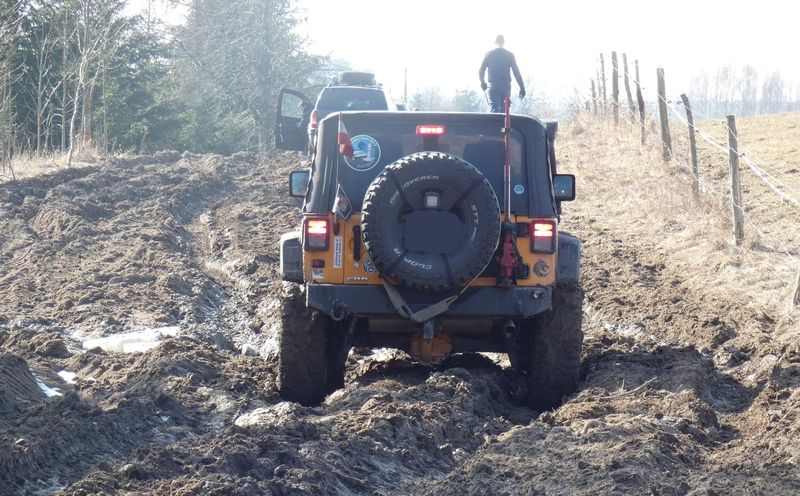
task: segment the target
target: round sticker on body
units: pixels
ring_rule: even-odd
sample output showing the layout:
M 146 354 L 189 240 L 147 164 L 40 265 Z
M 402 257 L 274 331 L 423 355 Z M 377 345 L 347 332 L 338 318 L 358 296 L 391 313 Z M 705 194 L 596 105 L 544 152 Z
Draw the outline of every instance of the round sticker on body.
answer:
M 349 167 L 357 171 L 366 171 L 371 169 L 380 161 L 381 151 L 379 144 L 373 137 L 366 135 L 359 135 L 352 138 L 351 141 L 354 152 L 352 157 L 344 157 Z
M 520 184 L 517 184 L 514 188 L 514 192 L 519 195 L 523 194 L 525 190 L 524 186 Z

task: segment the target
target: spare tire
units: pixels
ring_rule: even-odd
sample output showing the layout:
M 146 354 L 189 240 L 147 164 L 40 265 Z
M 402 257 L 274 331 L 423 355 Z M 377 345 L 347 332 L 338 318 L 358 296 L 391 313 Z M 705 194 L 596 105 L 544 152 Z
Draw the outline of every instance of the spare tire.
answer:
M 420 152 L 405 157 L 386 167 L 368 188 L 362 208 L 362 229 L 365 246 L 373 263 L 380 274 L 391 278 L 409 288 L 434 292 L 459 289 L 477 276 L 486 268 L 496 250 L 501 228 L 499 203 L 493 188 L 481 172 L 469 163 L 457 157 L 439 152 Z

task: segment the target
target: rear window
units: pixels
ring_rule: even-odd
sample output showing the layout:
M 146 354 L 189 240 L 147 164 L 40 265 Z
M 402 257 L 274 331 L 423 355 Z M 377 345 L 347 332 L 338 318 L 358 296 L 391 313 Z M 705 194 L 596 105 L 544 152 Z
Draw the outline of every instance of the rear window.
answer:
M 320 96 L 317 106 L 319 108 L 334 111 L 373 111 L 388 110 L 387 101 L 383 91 L 369 88 L 326 88 Z
M 485 126 L 458 126 L 448 126 L 445 135 L 433 140 L 427 141 L 414 133 L 415 129 L 391 126 L 384 126 L 362 134 L 355 125 L 350 136 L 367 135 L 372 139 L 358 137 L 354 139 L 357 157 L 359 145 L 367 145 L 364 154 L 375 158 L 374 163 L 370 162 L 348 160 L 339 155 L 338 159 L 339 179 L 355 207 L 360 207 L 360 203 L 369 185 L 385 166 L 404 156 L 421 151 L 438 151 L 451 154 L 462 158 L 476 167 L 485 175 L 500 198 L 503 185 L 503 168 L 505 149 L 502 135 L 499 129 L 488 132 Z M 512 130 L 512 137 L 509 150 L 512 178 L 512 209 L 519 214 L 525 214 L 528 210 L 526 188 L 528 179 L 524 152 L 525 148 L 524 137 L 516 130 Z M 372 149 L 377 145 L 377 151 Z

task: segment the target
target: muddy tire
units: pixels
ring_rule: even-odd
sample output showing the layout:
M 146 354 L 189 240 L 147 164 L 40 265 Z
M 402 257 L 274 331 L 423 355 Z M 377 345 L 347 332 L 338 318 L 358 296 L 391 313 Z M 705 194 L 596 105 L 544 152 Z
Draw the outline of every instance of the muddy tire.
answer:
M 582 307 L 583 293 L 579 286 L 573 285 L 556 287 L 553 292 L 553 310 L 533 318 L 532 333 L 530 337 L 530 358 L 528 374 L 528 399 L 531 406 L 540 410 L 548 410 L 560 406 L 565 397 L 575 392 L 579 380 L 581 364 L 581 352 L 583 337 L 582 326 Z
M 278 386 L 280 395 L 285 399 L 298 402 L 306 406 L 312 406 L 318 404 L 330 393 L 344 386 L 345 363 L 349 349 L 349 342 L 340 323 L 333 322 L 329 316 L 315 311 L 309 312 L 302 297 L 295 296 L 284 300 L 282 311 L 282 325 L 278 337 L 279 346 L 278 363 Z

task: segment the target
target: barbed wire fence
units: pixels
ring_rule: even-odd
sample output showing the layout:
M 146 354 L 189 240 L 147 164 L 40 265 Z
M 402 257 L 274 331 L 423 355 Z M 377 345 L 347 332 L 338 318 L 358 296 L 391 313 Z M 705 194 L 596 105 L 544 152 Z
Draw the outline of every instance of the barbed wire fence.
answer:
M 673 164 L 691 174 L 695 198 L 699 199 L 701 194 L 714 196 L 722 210 L 729 204 L 733 213 L 734 237 L 739 250 L 745 237 L 744 227 L 758 235 L 762 246 L 786 256 L 797 269 L 797 278 L 789 283 L 792 289 L 789 302 L 792 308 L 800 308 L 800 259 L 797 253 L 779 238 L 767 235 L 747 211 L 742 198 L 740 175 L 740 162 L 782 202 L 800 209 L 800 194 L 782 181 L 766 166 L 757 162 L 740 150 L 734 115 L 729 115 L 724 122 L 724 130 L 728 133 L 727 140 L 720 139 L 707 129 L 696 125 L 694 115 L 708 122 L 720 121 L 691 107 L 688 96 L 682 94 L 680 100 L 667 99 L 664 68 L 657 69 L 657 90 L 655 104 L 649 106 L 655 122 L 659 124 L 659 133 L 648 128 L 646 108 L 641 92 L 642 85 L 638 69 L 640 61 L 634 60 L 635 74 L 629 74 L 627 63 L 611 74 L 634 84 L 637 90 L 637 106 L 628 93 L 629 115 L 619 118 L 620 104 L 618 91 L 611 92 L 611 99 L 607 98 L 606 83 L 604 71 L 597 71 L 598 80 L 591 79 L 592 94 L 591 99 L 576 89 L 576 95 L 585 104 L 580 106 L 603 118 L 613 115 L 613 126 L 625 125 L 641 134 L 642 147 L 646 144 L 646 136 L 662 148 L 663 162 Z M 724 190 L 702 177 L 699 171 L 695 135 L 699 137 L 713 149 L 728 156 L 730 168 L 729 177 L 731 181 L 730 189 Z M 674 153 L 670 129 L 670 116 L 686 126 L 689 134 L 691 164 L 684 162 Z M 766 265 L 777 279 L 783 278 L 772 264 Z M 612 52 L 612 60 L 617 61 L 616 52 Z M 623 61 L 627 61 L 627 54 L 622 54 Z M 618 81 L 612 81 L 613 85 L 618 87 Z

